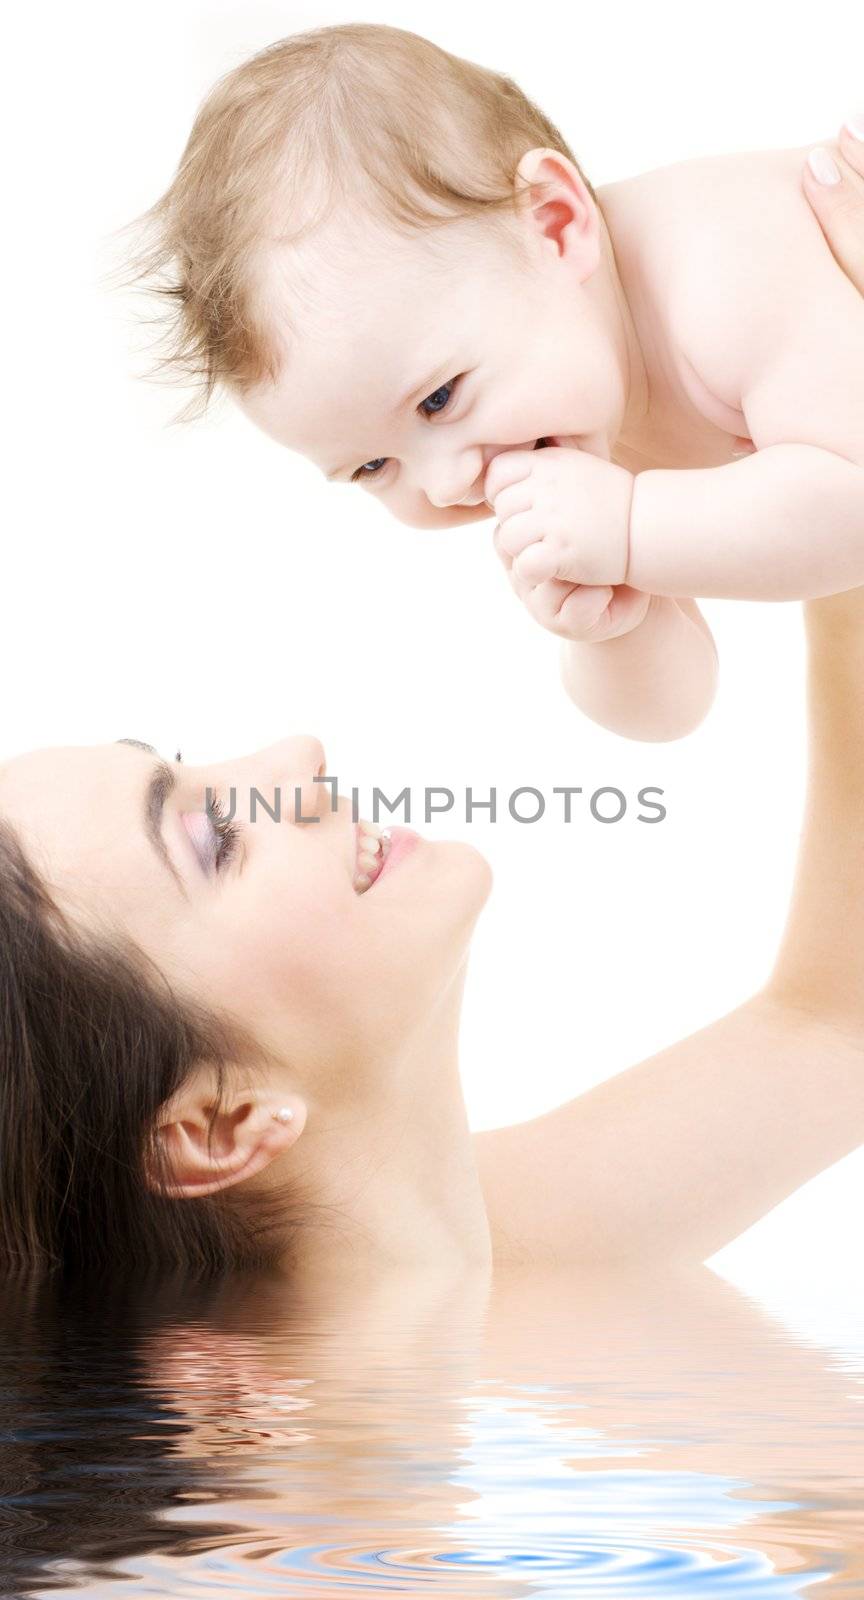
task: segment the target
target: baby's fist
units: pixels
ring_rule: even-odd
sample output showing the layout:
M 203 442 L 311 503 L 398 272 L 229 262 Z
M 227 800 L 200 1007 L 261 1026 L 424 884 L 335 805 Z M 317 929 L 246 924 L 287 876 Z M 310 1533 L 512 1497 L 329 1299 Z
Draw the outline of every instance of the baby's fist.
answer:
M 587 586 L 554 579 L 532 584 L 516 576 L 514 560 L 500 547 L 500 527 L 496 527 L 492 542 L 509 577 L 513 590 L 534 619 L 550 632 L 568 641 L 598 643 L 636 629 L 646 615 L 652 597 L 627 585 L 609 586 Z
M 617 585 L 626 582 L 629 553 L 629 520 L 633 478 L 625 469 L 576 448 L 551 446 L 541 450 L 504 451 L 491 461 L 484 480 L 484 493 L 500 525 L 500 549 L 513 558 L 513 575 L 532 585 L 552 579 L 588 585 Z

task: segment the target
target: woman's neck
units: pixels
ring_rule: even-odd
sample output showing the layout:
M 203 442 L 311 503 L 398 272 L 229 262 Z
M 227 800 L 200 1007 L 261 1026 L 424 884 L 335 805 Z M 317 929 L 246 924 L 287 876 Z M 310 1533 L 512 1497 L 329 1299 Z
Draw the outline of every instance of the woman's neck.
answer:
M 386 1061 L 358 1064 L 337 1107 L 317 1107 L 312 1098 L 302 1136 L 272 1179 L 284 1184 L 296 1178 L 298 1194 L 307 1197 L 308 1221 L 299 1203 L 300 1225 L 287 1240 L 283 1263 L 294 1281 L 314 1287 L 391 1268 L 488 1267 L 492 1261 L 491 1237 L 459 1075 L 457 1041 L 464 967 L 421 1032 L 403 1042 Z

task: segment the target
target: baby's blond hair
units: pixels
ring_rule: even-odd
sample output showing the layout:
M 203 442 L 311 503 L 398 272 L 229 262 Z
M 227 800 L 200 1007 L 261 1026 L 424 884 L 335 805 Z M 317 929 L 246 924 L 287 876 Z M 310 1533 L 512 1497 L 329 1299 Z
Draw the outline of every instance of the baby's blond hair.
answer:
M 485 218 L 512 246 L 514 237 L 503 214 L 515 212 L 514 172 L 526 150 L 551 147 L 579 165 L 556 127 L 508 77 L 450 53 L 417 34 L 387 25 L 352 23 L 298 33 L 272 44 L 220 79 L 200 107 L 176 173 L 168 190 L 133 227 L 142 231 L 125 278 L 167 298 L 166 349 L 155 372 L 197 387 L 184 418 L 203 412 L 218 384 L 241 391 L 278 372 L 275 347 L 254 282 L 254 263 L 266 242 L 296 240 L 325 218 L 337 198 L 367 204 L 378 219 L 405 234 L 463 217 Z M 310 213 L 309 191 L 322 202 Z

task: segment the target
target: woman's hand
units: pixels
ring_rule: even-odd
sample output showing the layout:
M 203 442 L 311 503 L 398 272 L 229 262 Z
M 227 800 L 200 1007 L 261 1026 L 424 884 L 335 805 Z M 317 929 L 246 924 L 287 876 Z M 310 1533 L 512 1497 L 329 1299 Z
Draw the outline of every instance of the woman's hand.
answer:
M 864 110 L 851 116 L 840 132 L 836 143 L 812 150 L 803 169 L 803 189 L 837 261 L 860 293 L 864 294 Z M 836 636 L 841 628 L 853 634 L 864 630 L 864 587 L 807 602 L 803 610 L 814 650 L 821 632 Z
M 864 110 L 851 117 L 841 132 L 835 145 L 818 147 L 812 151 L 804 168 L 803 187 L 837 261 L 860 292 L 864 295 Z

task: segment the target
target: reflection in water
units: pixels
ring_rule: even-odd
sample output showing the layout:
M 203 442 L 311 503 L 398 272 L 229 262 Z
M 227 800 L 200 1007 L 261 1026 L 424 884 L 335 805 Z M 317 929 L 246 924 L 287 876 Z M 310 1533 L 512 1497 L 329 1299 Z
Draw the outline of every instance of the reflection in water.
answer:
M 270 1274 L 196 1286 L 117 1286 L 108 1294 L 5 1286 L 0 1314 L 0 1592 L 6 1597 L 72 1592 L 90 1597 L 294 1595 L 333 1600 L 343 1593 L 475 1596 L 640 1597 L 864 1595 L 864 1461 L 860 1377 L 789 1333 L 705 1268 L 690 1279 L 587 1279 L 583 1273 L 505 1271 L 488 1280 L 383 1281 L 313 1296 Z

